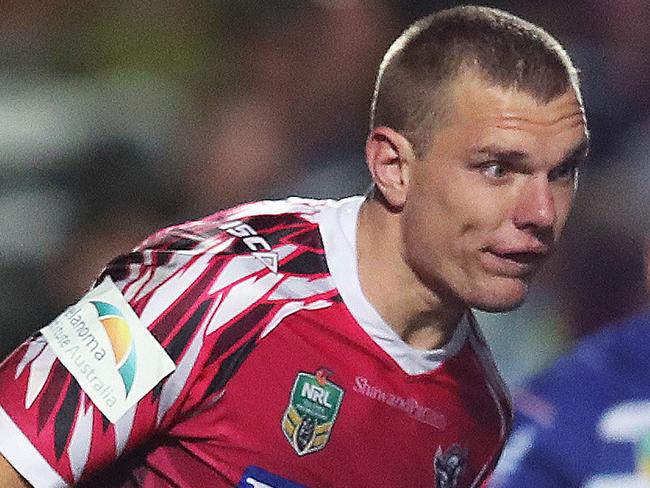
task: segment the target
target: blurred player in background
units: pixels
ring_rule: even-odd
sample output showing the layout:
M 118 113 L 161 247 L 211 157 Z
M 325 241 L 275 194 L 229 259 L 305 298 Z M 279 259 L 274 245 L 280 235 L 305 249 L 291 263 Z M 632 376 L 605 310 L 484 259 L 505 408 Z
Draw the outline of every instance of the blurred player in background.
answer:
M 586 122 L 575 69 L 561 46 L 542 29 L 502 11 L 477 7 L 461 7 L 440 12 L 414 23 L 389 48 L 378 72 L 365 155 L 374 184 L 367 196 L 334 201 L 298 199 L 247 204 L 155 233 L 129 254 L 113 259 L 90 292 L 14 352 L 0 368 L 0 476 L 3 486 L 85 484 L 92 486 L 197 486 L 208 481 L 213 486 L 304 486 L 477 487 L 493 470 L 510 428 L 510 401 L 470 309 L 501 311 L 515 308 L 525 299 L 531 278 L 550 254 L 561 233 L 573 201 L 578 167 L 588 148 Z

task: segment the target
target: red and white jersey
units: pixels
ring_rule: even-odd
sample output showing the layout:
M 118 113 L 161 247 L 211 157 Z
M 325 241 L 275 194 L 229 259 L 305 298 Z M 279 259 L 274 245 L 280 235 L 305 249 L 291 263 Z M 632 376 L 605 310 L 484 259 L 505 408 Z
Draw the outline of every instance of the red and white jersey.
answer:
M 427 352 L 405 344 L 366 299 L 359 284 L 356 256 L 356 226 L 361 196 L 338 201 L 290 200 L 248 204 L 156 233 L 131 253 L 111 262 L 88 295 L 8 356 L 0 368 L 0 451 L 25 478 L 37 487 L 85 484 L 90 486 L 189 487 L 402 487 L 455 488 L 480 486 L 494 467 L 510 427 L 511 409 L 508 395 L 470 312 L 445 347 Z

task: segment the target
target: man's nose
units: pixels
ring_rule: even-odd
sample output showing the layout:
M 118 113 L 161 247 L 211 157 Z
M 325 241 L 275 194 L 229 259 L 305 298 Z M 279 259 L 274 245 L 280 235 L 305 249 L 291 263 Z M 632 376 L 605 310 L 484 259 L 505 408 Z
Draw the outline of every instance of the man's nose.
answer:
M 515 210 L 515 224 L 517 228 L 524 229 L 528 228 L 537 229 L 551 229 L 554 225 L 557 217 L 554 198 L 551 186 L 551 184 L 545 176 L 540 175 L 532 177 L 522 189 L 517 206 Z

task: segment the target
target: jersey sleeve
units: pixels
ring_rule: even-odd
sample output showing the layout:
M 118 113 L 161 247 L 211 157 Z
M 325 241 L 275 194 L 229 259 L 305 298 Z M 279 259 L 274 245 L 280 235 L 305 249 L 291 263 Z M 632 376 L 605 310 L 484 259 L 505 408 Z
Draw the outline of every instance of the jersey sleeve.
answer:
M 164 436 L 178 422 L 204 404 L 217 401 L 226 383 L 257 343 L 269 305 L 257 302 L 277 285 L 281 277 L 271 270 L 267 261 L 239 251 L 241 241 L 234 232 L 222 232 L 216 223 L 198 231 L 189 226 L 157 234 L 130 253 L 111 262 L 88 295 L 15 350 L 0 366 L 0 452 L 28 481 L 37 486 L 64 486 L 85 480 L 133 450 L 147 445 L 153 437 Z M 279 245 L 273 252 L 276 259 L 286 258 L 296 247 Z

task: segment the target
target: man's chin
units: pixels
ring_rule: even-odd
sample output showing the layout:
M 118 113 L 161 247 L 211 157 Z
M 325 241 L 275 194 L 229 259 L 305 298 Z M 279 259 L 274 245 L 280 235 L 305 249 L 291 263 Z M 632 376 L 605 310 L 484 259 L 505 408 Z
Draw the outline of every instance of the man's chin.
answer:
M 510 282 L 503 285 L 496 284 L 488 290 L 476 297 L 470 305 L 471 307 L 485 312 L 494 313 L 499 313 L 512 311 L 522 305 L 528 293 L 528 282 L 521 280 L 508 280 Z

